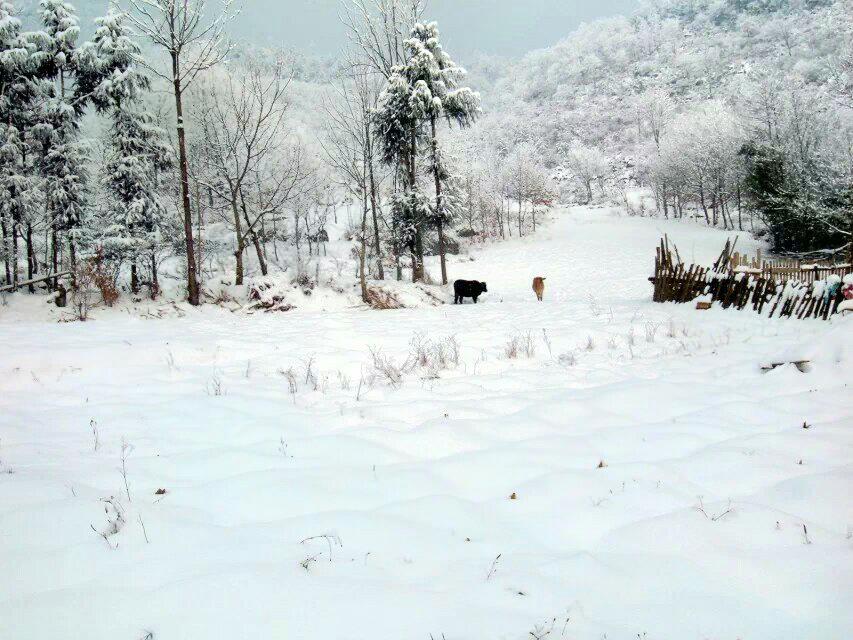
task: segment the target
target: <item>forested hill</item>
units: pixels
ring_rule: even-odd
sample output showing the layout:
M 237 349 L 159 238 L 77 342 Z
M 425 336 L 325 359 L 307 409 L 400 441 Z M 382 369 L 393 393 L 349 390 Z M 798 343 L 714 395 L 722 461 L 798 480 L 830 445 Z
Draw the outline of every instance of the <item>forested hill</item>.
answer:
M 686 184 L 690 167 L 674 167 L 699 147 L 702 154 L 726 155 L 715 168 L 724 184 L 708 175 L 703 187 L 707 192 L 710 181 L 717 181 L 716 206 L 721 206 L 747 181 L 749 168 L 735 157 L 748 144 L 776 149 L 802 184 L 773 185 L 790 202 L 809 190 L 807 210 L 796 215 L 824 215 L 827 202 L 837 200 L 850 178 L 853 92 L 853 2 L 846 0 L 664 0 L 648 3 L 634 16 L 599 20 L 582 26 L 555 46 L 533 52 L 517 62 L 498 65 L 485 58 L 473 64 L 472 77 L 479 81 L 489 112 L 480 131 L 502 153 L 524 144 L 535 147 L 552 170 L 582 198 L 584 174 L 597 173 L 589 165 L 605 166 L 598 177 L 603 186 L 616 190 L 627 177 L 657 188 L 661 200 L 676 208 L 695 199 L 697 185 Z M 812 248 L 782 237 L 774 239 L 780 248 Z M 830 184 L 815 184 L 808 172 L 819 168 Z M 820 236 L 812 245 L 822 246 L 840 239 Z M 772 209 L 778 202 L 762 203 Z

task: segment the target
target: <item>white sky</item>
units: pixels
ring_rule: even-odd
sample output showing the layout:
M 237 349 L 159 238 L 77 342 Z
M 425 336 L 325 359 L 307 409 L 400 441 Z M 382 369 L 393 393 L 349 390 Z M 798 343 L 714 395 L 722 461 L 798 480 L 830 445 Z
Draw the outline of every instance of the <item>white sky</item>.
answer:
M 429 0 L 427 17 L 438 21 L 447 48 L 453 55 L 464 56 L 476 51 L 507 55 L 515 55 L 554 44 L 581 23 L 600 17 L 634 12 L 640 0 Z M 237 26 L 240 36 L 260 43 L 280 45 L 319 54 L 335 53 L 340 49 L 344 32 L 337 15 L 341 0 L 245 0 L 243 13 Z
M 462 58 L 476 51 L 515 56 L 531 50 L 549 46 L 566 36 L 582 22 L 622 13 L 631 14 L 638 6 L 640 0 L 428 0 L 427 18 L 438 21 L 446 48 L 455 57 Z M 340 51 L 345 33 L 338 17 L 341 0 L 242 0 L 243 11 L 233 28 L 235 37 L 259 44 L 281 46 L 315 54 L 334 54 Z M 83 22 L 84 33 L 89 31 L 91 19 L 106 12 L 110 0 L 70 0 L 77 8 Z M 29 13 L 37 4 L 37 0 L 17 0 L 16 5 Z M 215 9 L 218 0 L 207 0 L 211 11 Z

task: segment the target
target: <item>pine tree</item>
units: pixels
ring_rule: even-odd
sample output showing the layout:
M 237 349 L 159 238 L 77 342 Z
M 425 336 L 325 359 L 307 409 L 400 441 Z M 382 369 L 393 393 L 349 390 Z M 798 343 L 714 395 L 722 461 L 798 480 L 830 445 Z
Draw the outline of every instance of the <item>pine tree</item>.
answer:
M 447 179 L 446 170 L 442 165 L 437 137 L 437 121 L 442 117 L 461 126 L 469 126 L 479 114 L 479 96 L 468 88 L 458 86 L 465 74 L 442 49 L 436 23 L 415 24 L 408 39 L 404 41 L 405 61 L 393 68 L 381 95 L 375 117 L 375 126 L 381 145 L 383 161 L 397 165 L 403 188 L 402 193 L 396 195 L 393 210 L 403 238 L 413 256 L 413 280 L 423 279 L 423 237 L 427 223 L 433 223 L 438 230 L 443 283 L 447 283 L 443 228 L 448 218 L 448 209 L 442 199 L 442 181 Z M 436 197 L 431 206 L 419 188 L 417 178 L 418 144 L 427 138 L 431 154 L 431 171 L 435 183 Z
M 87 195 L 86 190 L 88 147 L 79 137 L 80 119 L 85 107 L 85 101 L 76 98 L 73 84 L 77 74 L 76 43 L 79 36 L 78 20 L 71 5 L 59 0 L 41 0 L 39 11 L 44 29 L 38 36 L 40 73 L 52 83 L 44 87 L 49 96 L 44 102 L 43 114 L 39 135 L 43 149 L 42 171 L 48 215 L 53 231 L 53 256 L 54 270 L 58 270 L 58 248 L 62 233 L 67 236 L 71 269 L 74 270 L 76 261 L 76 247 Z
M 28 169 L 32 157 L 28 155 L 27 130 L 32 124 L 32 111 L 37 86 L 34 54 L 36 50 L 30 37 L 21 31 L 21 23 L 15 16 L 15 10 L 11 2 L 0 2 L 0 141 L 0 228 L 2 232 L 4 265 L 7 284 L 19 283 L 19 239 L 24 236 L 23 229 L 27 227 L 29 273 L 34 269 L 34 254 L 32 250 L 31 216 L 37 185 Z
M 392 203 L 392 215 L 397 234 L 396 241 L 407 247 L 412 258 L 412 281 L 420 281 L 424 279 L 423 258 L 423 231 L 428 218 L 428 200 L 420 190 L 417 180 L 417 164 L 418 142 L 423 135 L 422 126 L 428 112 L 427 97 L 424 91 L 425 86 L 416 87 L 412 80 L 412 66 L 408 62 L 394 67 L 379 98 L 374 117 L 374 128 L 380 143 L 380 154 L 383 162 L 395 167 L 402 189 L 394 195 Z
M 119 109 L 126 103 L 135 103 L 141 100 L 150 86 L 150 80 L 139 67 L 137 61 L 142 51 L 133 38 L 134 34 L 128 23 L 128 14 L 111 9 L 108 14 L 95 20 L 97 26 L 95 34 L 92 40 L 83 44 L 76 52 L 75 61 L 77 72 L 76 97 L 78 101 L 90 100 L 99 112 L 106 113 L 113 109 Z
M 156 252 L 159 247 L 159 234 L 165 211 L 165 204 L 159 196 L 159 176 L 171 166 L 172 151 L 165 140 L 166 134 L 155 125 L 152 116 L 142 108 L 142 99 L 151 82 L 136 63 L 140 50 L 132 39 L 133 33 L 127 25 L 127 15 L 111 10 L 108 15 L 96 20 L 98 27 L 92 41 L 82 46 L 76 57 L 78 73 L 77 96 L 91 100 L 98 111 L 109 115 L 113 124 L 109 133 L 103 183 L 111 197 L 102 218 L 98 220 L 97 241 L 103 257 L 119 267 L 123 263 L 130 263 L 132 292 L 137 293 L 139 289 L 138 264 L 144 258 L 150 257 L 152 294 L 157 291 Z
M 154 255 L 159 245 L 158 234 L 166 208 L 158 193 L 158 176 L 170 166 L 171 149 L 164 141 L 164 132 L 155 126 L 150 115 L 129 108 L 114 111 L 112 128 L 110 132 L 110 150 L 104 169 L 104 183 L 112 197 L 98 238 L 104 257 L 117 263 L 129 262 L 131 269 L 131 289 L 135 294 L 139 288 L 137 266 L 141 259 Z M 155 277 L 156 261 L 152 256 L 152 282 Z
M 461 127 L 471 126 L 479 114 L 479 95 L 467 88 L 459 86 L 466 74 L 465 70 L 457 66 L 440 44 L 437 23 L 433 22 L 426 24 L 418 24 L 413 28 L 411 38 L 405 42 L 413 63 L 413 76 L 416 82 L 427 86 L 431 99 L 426 101 L 430 130 L 431 168 L 435 186 L 435 201 L 431 209 L 430 221 L 435 225 L 438 231 L 442 284 L 448 283 L 446 264 L 444 227 L 450 220 L 450 209 L 442 193 L 442 186 L 449 178 L 448 167 L 442 160 L 437 134 L 437 120 L 443 116 L 450 123 L 455 123 Z

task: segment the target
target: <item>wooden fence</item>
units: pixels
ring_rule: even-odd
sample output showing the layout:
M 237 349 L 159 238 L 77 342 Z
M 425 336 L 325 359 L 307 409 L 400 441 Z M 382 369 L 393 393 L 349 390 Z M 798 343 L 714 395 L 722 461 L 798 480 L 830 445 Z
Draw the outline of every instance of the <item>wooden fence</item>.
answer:
M 732 271 L 737 272 L 749 273 L 778 281 L 795 280 L 805 283 L 812 283 L 816 281 L 825 279 L 831 275 L 838 275 L 842 277 L 851 271 L 851 263 L 837 263 L 829 261 L 810 261 L 806 262 L 792 259 L 771 261 L 763 259 L 759 249 L 757 256 L 751 258 L 733 251 L 729 258 L 729 266 Z
M 665 235 L 656 251 L 654 276 L 648 279 L 654 284 L 653 301 L 688 303 L 700 296 L 709 296 L 704 302 L 710 303 L 717 302 L 724 308 L 743 309 L 749 305 L 757 312 L 768 316 L 825 319 L 835 313 L 844 298 L 842 282 L 844 276 L 853 272 L 850 265 L 807 265 L 763 261 L 759 258 L 747 261 L 734 252 L 735 242 L 729 241 L 712 267 L 683 263 L 676 248 Z

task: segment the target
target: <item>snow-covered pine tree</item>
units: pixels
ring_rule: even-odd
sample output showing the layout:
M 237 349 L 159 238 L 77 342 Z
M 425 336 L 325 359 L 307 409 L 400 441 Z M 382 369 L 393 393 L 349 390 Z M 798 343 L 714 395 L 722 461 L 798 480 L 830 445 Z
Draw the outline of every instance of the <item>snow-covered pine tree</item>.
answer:
M 4 268 L 7 284 L 19 283 L 19 240 L 25 237 L 26 228 L 28 273 L 32 274 L 35 267 L 32 243 L 32 213 L 38 185 L 28 168 L 32 161 L 27 142 L 27 130 L 32 126 L 32 113 L 37 87 L 34 53 L 35 48 L 28 34 L 23 33 L 13 5 L 5 1 L 0 3 L 0 227 L 2 231 Z
M 117 265 L 129 262 L 131 270 L 131 290 L 136 294 L 139 290 L 138 265 L 143 259 L 151 259 L 152 295 L 156 289 L 156 253 L 160 243 L 159 232 L 166 207 L 159 194 L 157 177 L 170 166 L 172 150 L 164 140 L 165 135 L 148 114 L 126 106 L 113 112 L 113 125 L 109 133 L 109 148 L 104 170 L 104 183 L 111 196 L 103 226 L 99 231 L 98 242 L 105 258 Z
M 423 279 L 423 237 L 425 224 L 432 222 L 436 227 L 439 235 L 439 250 L 441 257 L 442 283 L 447 282 L 443 228 L 449 212 L 442 199 L 442 181 L 446 179 L 442 165 L 437 137 L 437 121 L 442 117 L 461 126 L 470 126 L 479 114 L 479 96 L 468 88 L 459 86 L 466 72 L 456 65 L 440 44 L 437 23 L 416 24 L 403 44 L 405 59 L 403 63 L 394 67 L 380 98 L 375 118 L 378 135 L 382 143 L 383 157 L 386 163 L 397 162 L 404 187 L 394 203 L 394 210 L 399 218 L 399 228 L 405 232 L 404 240 L 413 252 L 413 280 Z M 419 142 L 427 138 L 431 157 L 430 164 L 436 191 L 435 201 L 431 205 L 418 188 L 416 172 Z
M 427 118 L 431 97 L 425 84 L 416 85 L 412 80 L 414 68 L 410 57 L 402 64 L 394 67 L 380 95 L 374 115 L 374 130 L 379 140 L 380 154 L 383 162 L 395 168 L 401 189 L 393 195 L 392 212 L 399 243 L 407 247 L 412 259 L 412 281 L 422 281 L 424 277 L 423 256 L 423 234 L 429 215 L 429 199 L 421 192 L 417 179 L 417 165 L 418 143 L 423 136 L 423 124 Z
M 136 103 L 143 99 L 145 93 L 150 87 L 150 79 L 140 68 L 138 62 L 141 50 L 134 40 L 134 34 L 128 23 L 128 14 L 111 8 L 107 15 L 96 19 L 96 31 L 92 40 L 83 44 L 76 52 L 75 61 L 77 71 L 76 96 L 77 101 L 90 100 L 98 111 L 104 113 L 120 108 L 126 103 Z
M 80 33 L 74 6 L 60 0 L 40 0 L 39 12 L 44 29 L 37 34 L 39 73 L 51 83 L 43 85 L 48 96 L 44 102 L 42 120 L 37 132 L 43 147 L 42 169 L 48 217 L 53 231 L 52 243 L 53 269 L 58 271 L 58 253 L 63 234 L 67 236 L 71 269 L 75 269 L 76 253 L 86 196 L 88 146 L 79 139 L 80 121 L 86 102 L 75 98 L 74 83 L 77 75 L 76 44 Z
M 153 117 L 144 110 L 143 97 L 151 82 L 136 63 L 140 50 L 127 23 L 127 15 L 111 9 L 107 15 L 96 20 L 97 28 L 94 38 L 79 49 L 76 56 L 78 74 L 76 91 L 79 99 L 90 99 L 98 111 L 109 115 L 113 122 L 107 138 L 106 160 L 103 172 L 103 184 L 111 197 L 98 223 L 95 239 L 103 256 L 118 268 L 124 263 L 129 263 L 131 274 L 131 291 L 136 294 L 139 289 L 138 265 L 144 259 L 150 259 L 152 296 L 157 290 L 157 253 L 160 244 L 159 233 L 165 212 L 165 202 L 160 198 L 159 176 L 171 166 L 172 148 L 167 144 L 165 132 L 155 125 Z
M 460 86 L 466 75 L 465 70 L 457 65 L 442 47 L 437 22 L 432 22 L 425 24 L 415 24 L 410 37 L 404 44 L 410 56 L 413 82 L 425 85 L 431 99 L 426 102 L 430 131 L 431 169 L 435 186 L 435 200 L 431 208 L 431 221 L 438 231 L 442 284 L 448 284 L 445 253 L 444 225 L 450 221 L 450 210 L 443 198 L 442 186 L 448 179 L 448 168 L 442 161 L 437 131 L 437 120 L 443 116 L 449 123 L 455 123 L 461 127 L 471 126 L 480 112 L 480 96 L 467 87 Z

